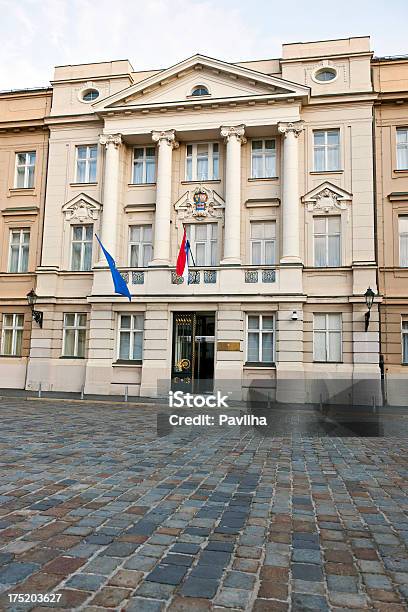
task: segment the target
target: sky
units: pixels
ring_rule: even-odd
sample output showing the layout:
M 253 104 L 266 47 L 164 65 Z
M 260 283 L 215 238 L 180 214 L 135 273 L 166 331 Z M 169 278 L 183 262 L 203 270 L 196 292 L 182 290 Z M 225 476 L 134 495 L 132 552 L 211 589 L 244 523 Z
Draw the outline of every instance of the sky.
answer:
M 282 43 L 339 38 L 366 35 L 371 35 L 371 47 L 377 56 L 408 54 L 408 0 L 402 0 L 244 0 L 114 0 L 0 0 L 0 90 L 47 86 L 52 79 L 54 66 L 122 59 L 129 59 L 135 70 L 164 68 L 198 52 L 227 61 L 238 61 L 280 57 Z

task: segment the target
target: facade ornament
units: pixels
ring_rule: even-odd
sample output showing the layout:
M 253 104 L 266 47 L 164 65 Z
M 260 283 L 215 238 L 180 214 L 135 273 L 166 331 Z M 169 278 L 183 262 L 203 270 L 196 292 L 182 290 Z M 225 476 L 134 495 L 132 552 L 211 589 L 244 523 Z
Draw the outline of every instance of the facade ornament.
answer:
M 152 140 L 159 143 L 164 142 L 168 145 L 175 149 L 179 147 L 179 143 L 175 140 L 175 130 L 174 129 L 170 130 L 166 130 L 162 131 L 158 130 L 152 130 Z
M 347 203 L 351 203 L 353 195 L 327 181 L 322 184 L 311 191 L 302 198 L 309 212 L 320 211 L 328 213 L 338 210 L 347 210 Z
M 118 148 L 122 143 L 122 135 L 118 133 L 119 134 L 101 134 L 99 137 L 99 143 L 107 148 L 111 144 L 113 144 L 115 148 Z
M 237 141 L 244 145 L 247 141 L 244 135 L 245 133 L 245 126 L 246 125 L 242 124 L 237 126 L 221 126 L 221 135 L 224 139 L 226 144 L 232 137 L 235 137 Z
M 69 222 L 74 221 L 80 223 L 85 223 L 98 220 L 101 208 L 100 203 L 83 193 L 76 196 L 62 207 L 62 211 L 65 217 L 65 220 Z
M 175 203 L 175 209 L 180 220 L 193 219 L 200 221 L 211 218 L 222 218 L 225 204 L 222 198 L 214 191 L 200 185 L 193 190 L 187 192 Z
M 297 121 L 295 122 L 278 122 L 278 132 L 284 135 L 285 138 L 289 134 L 293 134 L 297 138 L 304 129 L 304 121 Z

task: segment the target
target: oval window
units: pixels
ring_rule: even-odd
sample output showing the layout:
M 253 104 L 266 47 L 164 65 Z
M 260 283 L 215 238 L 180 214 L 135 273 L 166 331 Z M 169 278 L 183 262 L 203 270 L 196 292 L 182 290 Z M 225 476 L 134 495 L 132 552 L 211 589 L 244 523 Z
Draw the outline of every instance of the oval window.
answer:
M 191 95 L 194 96 L 200 96 L 209 95 L 209 91 L 206 86 L 201 85 L 199 85 L 195 87 L 194 88 Z
M 86 89 L 82 94 L 82 100 L 86 102 L 91 102 L 98 98 L 99 96 L 99 91 L 95 89 Z
M 331 68 L 322 68 L 315 73 L 315 79 L 318 81 L 323 82 L 327 82 L 332 80 L 335 79 L 335 78 L 337 74 L 335 70 Z

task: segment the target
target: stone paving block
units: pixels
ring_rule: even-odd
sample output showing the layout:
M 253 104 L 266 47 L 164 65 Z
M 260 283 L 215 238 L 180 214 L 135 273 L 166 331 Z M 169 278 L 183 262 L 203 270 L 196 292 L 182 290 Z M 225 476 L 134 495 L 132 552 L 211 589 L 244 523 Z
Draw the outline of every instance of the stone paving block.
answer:
M 67 587 L 80 590 L 89 591 L 95 591 L 99 589 L 106 580 L 106 577 L 102 575 L 79 573 L 71 577 L 66 583 Z
M 292 595 L 292 612 L 331 612 L 327 601 L 325 597 L 317 595 L 311 595 L 300 593 L 293 592 Z
M 177 587 L 173 585 L 163 584 L 156 582 L 143 581 L 136 590 L 135 595 L 154 599 L 163 600 L 168 600 L 174 592 Z
M 229 564 L 231 556 L 230 554 L 225 552 L 208 550 L 209 551 L 204 551 L 200 554 L 199 559 L 199 563 L 202 565 L 208 565 L 212 566 L 213 565 L 218 566 L 225 567 Z
M 156 601 L 152 599 L 146 599 L 138 597 L 133 597 L 135 598 L 130 599 L 125 608 L 126 612 L 161 612 L 164 608 L 164 603 L 160 601 Z
M 327 575 L 327 581 L 328 587 L 330 591 L 337 591 L 351 593 L 357 593 L 358 589 L 357 581 L 354 577 L 335 575 Z
M 49 573 L 53 573 L 62 575 L 67 576 L 77 570 L 86 563 L 87 559 L 75 557 L 60 556 L 48 563 L 43 567 L 43 570 Z
M 30 575 L 34 573 L 39 567 L 37 564 L 31 563 L 25 563 L 13 562 L 8 565 L 4 566 L 0 569 L 0 585 L 10 585 L 15 584 L 25 579 Z
M 255 577 L 251 574 L 235 571 L 228 571 L 225 579 L 223 584 L 227 587 L 238 588 L 249 590 L 253 589 L 255 582 Z
M 152 582 L 157 582 L 165 584 L 171 584 L 175 585 L 180 583 L 187 572 L 187 568 L 183 566 L 168 565 L 164 565 L 158 564 L 154 570 L 147 575 L 145 579 Z
M 129 556 L 134 553 L 137 548 L 139 548 L 139 544 L 128 542 L 115 542 L 110 544 L 106 549 L 101 552 L 101 556 L 120 557 L 125 557 Z
M 214 603 L 227 608 L 235 608 L 245 610 L 248 604 L 251 595 L 250 591 L 242 590 L 233 588 L 223 587 L 218 593 L 215 598 Z
M 323 581 L 323 574 L 322 570 L 319 566 L 314 564 L 298 563 L 292 563 L 291 568 L 293 578 L 302 580 L 313 581 Z
M 99 606 L 102 608 L 115 608 L 119 606 L 124 600 L 128 599 L 133 590 L 128 589 L 113 587 L 104 587 L 98 592 L 87 607 L 91 604 L 95 606 Z
M 304 549 L 293 549 L 292 560 L 293 562 L 304 563 L 309 563 L 322 564 L 322 559 L 320 551 L 316 550 Z
M 176 597 L 171 603 L 168 609 L 169 612 L 205 612 L 212 609 L 211 605 L 209 601 L 201 598 L 181 597 Z
M 184 597 L 201 598 L 212 599 L 215 595 L 217 591 L 219 585 L 218 581 L 214 579 L 200 578 L 194 576 L 187 578 L 182 587 L 180 592 Z

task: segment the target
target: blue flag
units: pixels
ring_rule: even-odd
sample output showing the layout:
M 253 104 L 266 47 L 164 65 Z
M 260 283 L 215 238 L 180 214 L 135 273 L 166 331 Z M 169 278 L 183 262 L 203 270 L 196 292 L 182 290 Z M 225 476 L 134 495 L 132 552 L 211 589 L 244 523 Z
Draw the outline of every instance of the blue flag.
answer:
M 126 282 L 117 269 L 114 259 L 104 247 L 101 242 L 98 236 L 99 235 L 95 235 L 106 258 L 112 275 L 112 279 L 114 284 L 115 292 L 122 295 L 126 297 L 131 301 L 131 295 Z

